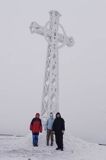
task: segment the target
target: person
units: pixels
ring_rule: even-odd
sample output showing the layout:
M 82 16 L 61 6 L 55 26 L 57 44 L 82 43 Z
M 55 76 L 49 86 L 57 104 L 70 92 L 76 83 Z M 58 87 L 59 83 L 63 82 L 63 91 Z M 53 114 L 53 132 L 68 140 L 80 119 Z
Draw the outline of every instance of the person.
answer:
M 63 151 L 63 136 L 65 129 L 65 122 L 63 118 L 61 118 L 61 116 L 59 112 L 57 112 L 56 115 L 56 117 L 53 123 L 53 130 L 55 134 L 56 142 L 57 146 L 56 150 L 60 150 Z
M 51 146 L 53 146 L 53 144 L 54 138 L 52 137 L 54 137 L 52 129 L 53 123 L 54 122 L 53 113 L 51 111 L 50 116 L 47 120 L 45 127 L 45 129 L 47 132 L 46 138 L 47 144 L 47 146 L 49 146 L 49 142 L 51 139 Z
M 33 118 L 30 124 L 30 129 L 32 132 L 32 139 L 34 148 L 36 146 L 38 146 L 38 140 L 39 132 L 42 132 L 42 123 L 40 118 L 40 114 L 38 113 L 37 112 L 34 118 Z

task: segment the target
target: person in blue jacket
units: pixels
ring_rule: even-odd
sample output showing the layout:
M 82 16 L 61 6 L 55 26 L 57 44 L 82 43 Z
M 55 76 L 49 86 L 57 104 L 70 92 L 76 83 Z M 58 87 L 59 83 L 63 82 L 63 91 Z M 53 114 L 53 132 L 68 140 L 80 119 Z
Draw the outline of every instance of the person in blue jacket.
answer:
M 54 137 L 52 128 L 53 126 L 54 119 L 53 114 L 51 111 L 50 116 L 47 120 L 45 127 L 45 129 L 47 132 L 46 138 L 47 144 L 48 147 L 49 145 L 50 139 L 51 141 L 51 146 L 53 146 Z

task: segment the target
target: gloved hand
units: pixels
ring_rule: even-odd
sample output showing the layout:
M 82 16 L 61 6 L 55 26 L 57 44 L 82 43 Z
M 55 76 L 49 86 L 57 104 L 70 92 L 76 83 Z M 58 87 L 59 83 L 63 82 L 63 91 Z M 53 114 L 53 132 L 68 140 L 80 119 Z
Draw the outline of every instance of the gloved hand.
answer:
M 55 131 L 52 131 L 52 134 L 55 134 Z

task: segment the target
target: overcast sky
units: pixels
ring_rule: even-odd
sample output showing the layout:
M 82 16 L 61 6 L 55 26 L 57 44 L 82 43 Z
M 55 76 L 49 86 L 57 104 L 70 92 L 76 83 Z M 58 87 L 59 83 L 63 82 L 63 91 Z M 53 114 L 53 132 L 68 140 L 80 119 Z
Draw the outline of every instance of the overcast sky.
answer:
M 60 18 L 60 22 L 63 26 L 68 36 L 73 36 L 75 40 L 75 45 L 71 48 L 67 47 L 67 46 L 59 50 L 59 87 L 60 91 L 59 95 L 60 111 L 66 122 L 66 126 L 71 127 L 71 134 L 93 142 L 106 143 L 106 1 L 104 0 L 32 0 L 0 0 L 0 133 L 8 133 L 27 134 L 29 131 L 29 124 L 35 113 L 41 111 L 41 100 L 43 85 L 43 81 L 45 65 L 45 60 L 47 52 L 47 43 L 43 37 L 39 35 L 30 33 L 29 26 L 32 21 L 37 21 L 40 25 L 44 26 L 49 19 L 49 10 L 58 10 L 62 16 Z

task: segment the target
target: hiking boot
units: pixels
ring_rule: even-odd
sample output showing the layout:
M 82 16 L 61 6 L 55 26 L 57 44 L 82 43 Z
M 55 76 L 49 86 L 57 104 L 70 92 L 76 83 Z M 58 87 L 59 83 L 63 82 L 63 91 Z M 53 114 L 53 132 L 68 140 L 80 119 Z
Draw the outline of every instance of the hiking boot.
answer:
M 49 143 L 47 143 L 47 146 L 49 146 Z
M 59 149 L 62 151 L 63 151 L 63 148 Z

